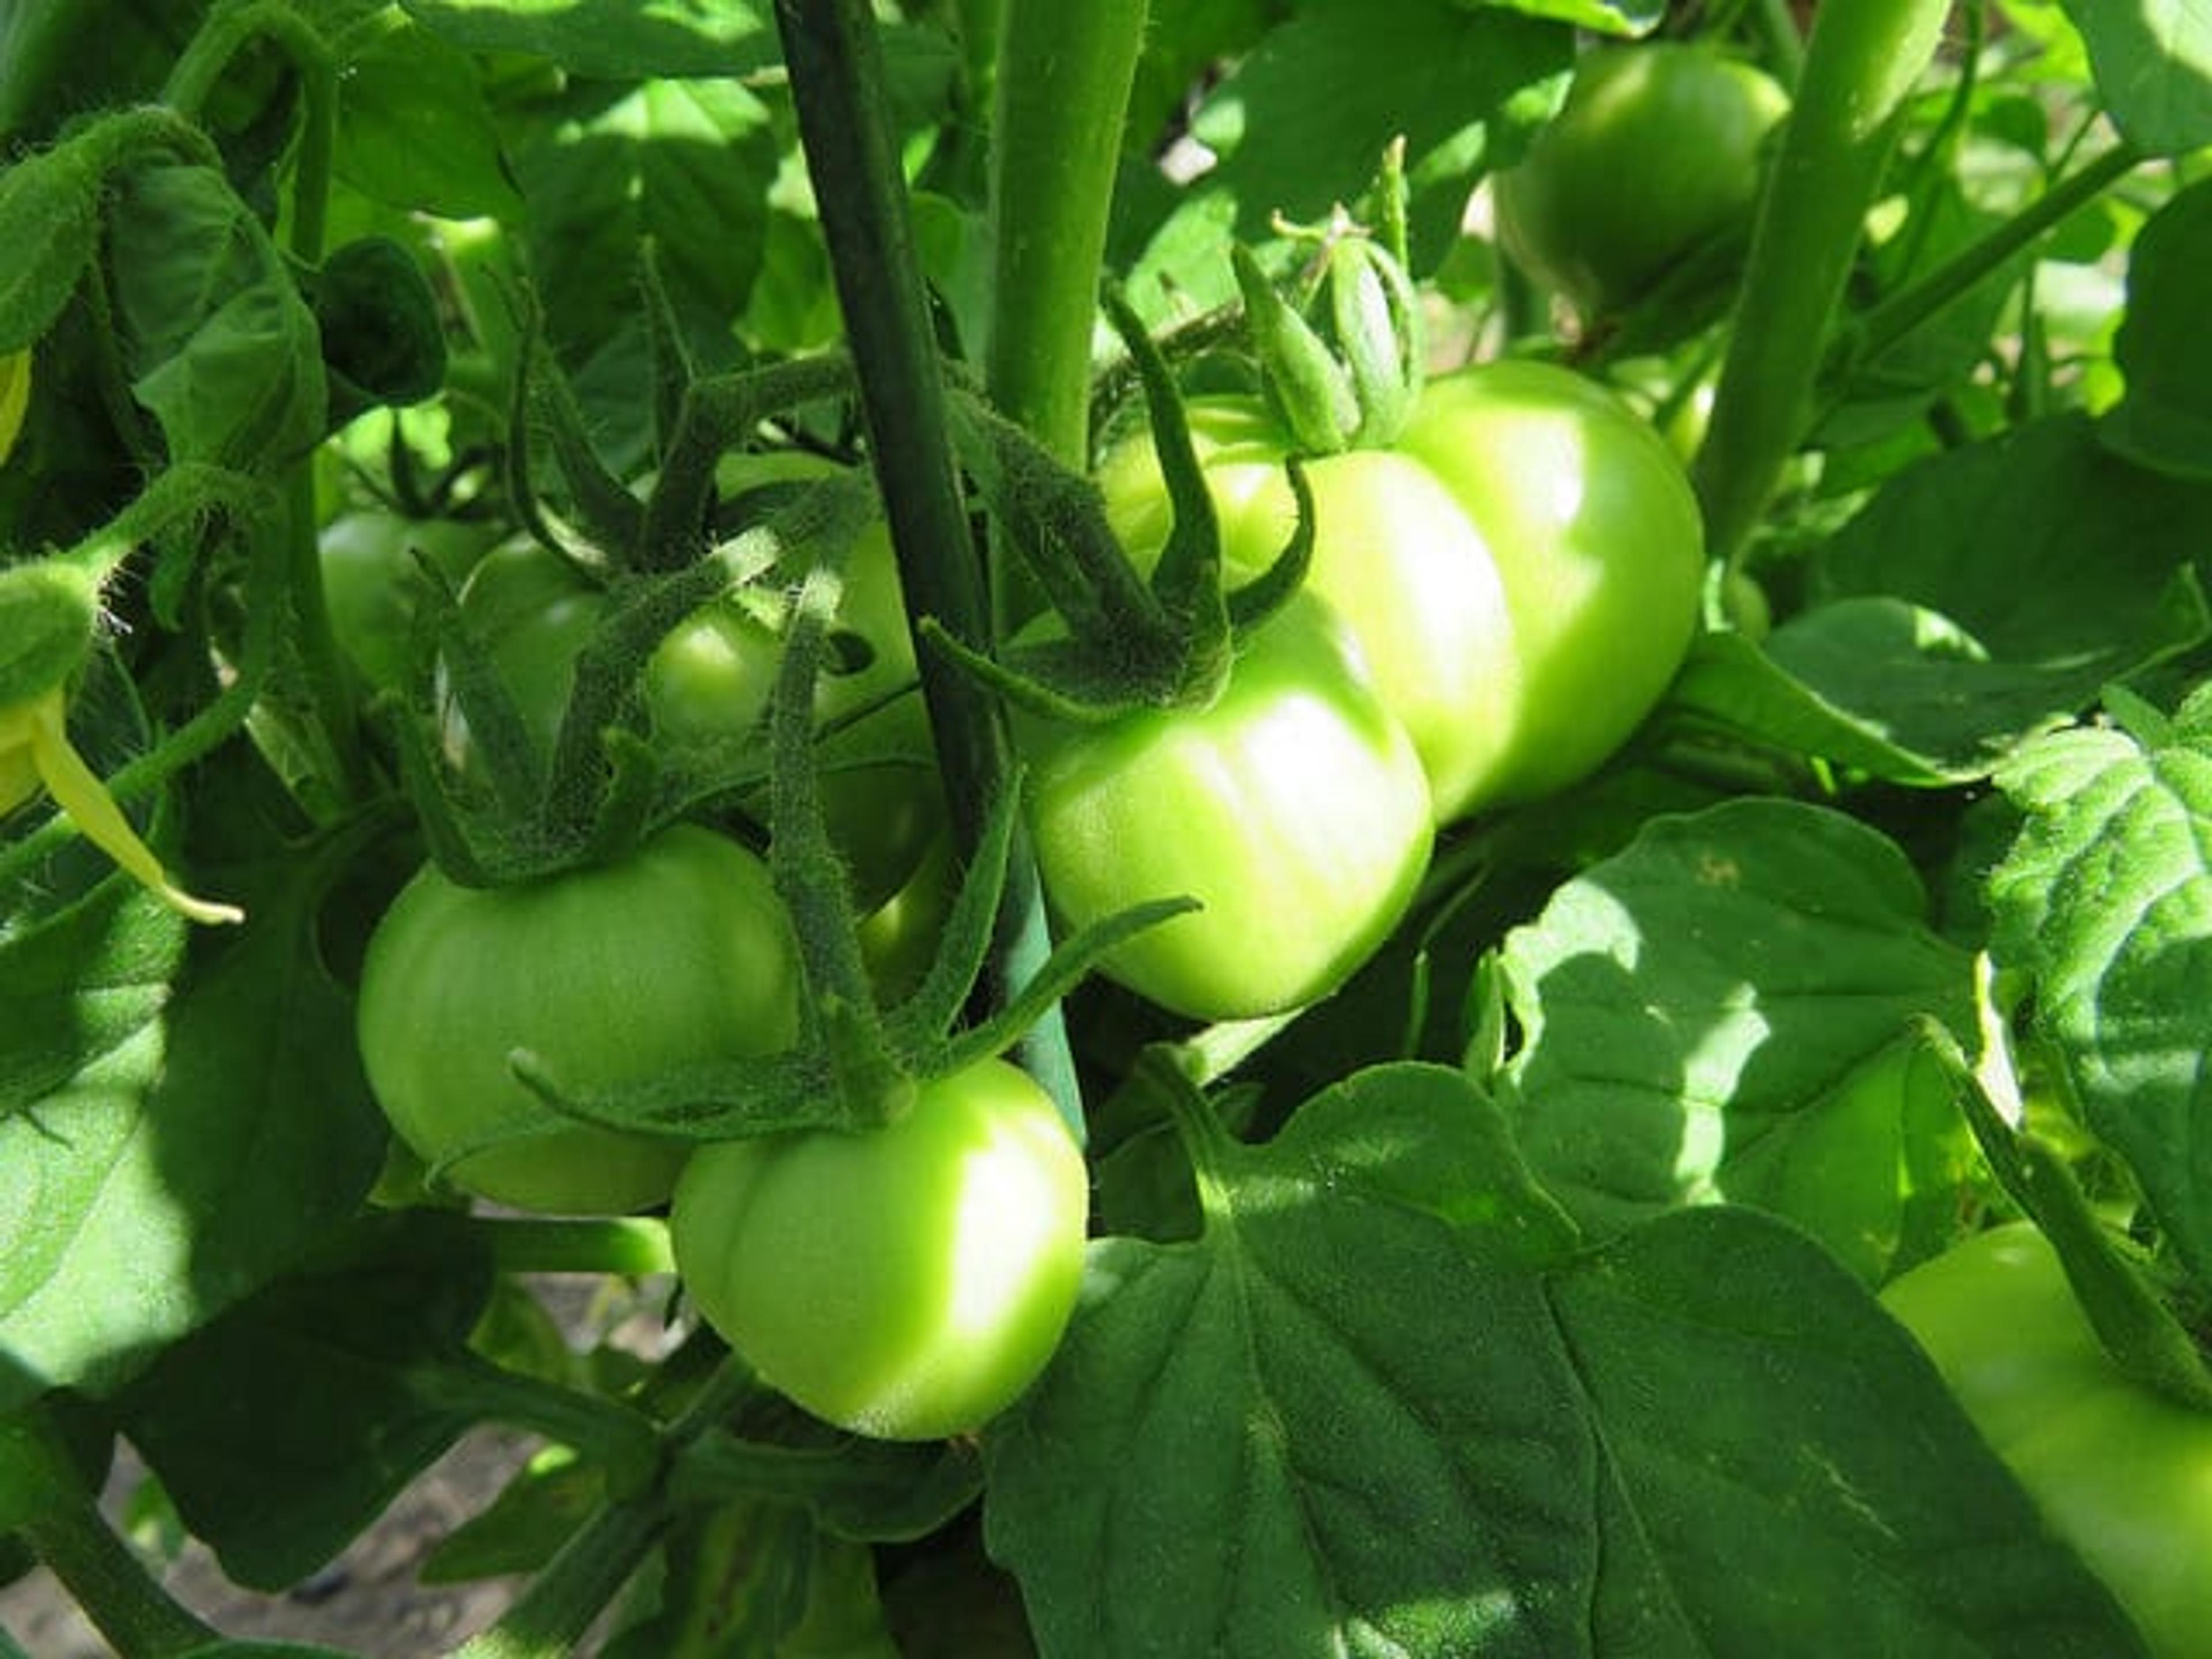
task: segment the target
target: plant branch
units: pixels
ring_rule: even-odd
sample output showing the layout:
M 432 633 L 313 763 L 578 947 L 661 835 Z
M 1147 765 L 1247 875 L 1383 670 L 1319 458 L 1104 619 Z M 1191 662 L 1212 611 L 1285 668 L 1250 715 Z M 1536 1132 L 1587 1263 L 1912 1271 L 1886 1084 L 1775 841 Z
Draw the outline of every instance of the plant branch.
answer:
M 1731 339 L 1717 392 L 1711 422 L 1693 474 L 1705 509 L 1710 551 L 1735 565 L 1805 432 L 1816 377 L 1826 356 L 1831 326 L 1863 234 L 1865 216 L 1893 148 L 1906 98 L 1933 58 L 1948 9 L 1947 0 L 1831 0 L 1818 11 L 1794 103 L 1762 198 Z

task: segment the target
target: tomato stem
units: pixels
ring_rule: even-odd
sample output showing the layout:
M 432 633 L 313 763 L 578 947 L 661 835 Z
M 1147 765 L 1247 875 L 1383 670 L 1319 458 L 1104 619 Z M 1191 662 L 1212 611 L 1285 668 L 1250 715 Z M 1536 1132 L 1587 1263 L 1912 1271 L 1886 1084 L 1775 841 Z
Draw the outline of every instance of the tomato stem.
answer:
M 2145 160 L 2140 152 L 2124 143 L 2106 152 L 2056 185 L 1998 227 L 1927 274 L 1874 307 L 1859 320 L 1845 342 L 1854 355 L 1870 359 L 1877 356 L 2126 176 Z
M 1735 568 L 1806 430 L 1816 377 L 1826 355 L 1832 324 L 1863 236 L 1866 214 L 1893 147 L 1906 98 L 1932 60 L 1949 7 L 1947 0 L 1829 0 L 1817 13 L 1793 105 L 1760 203 L 1729 348 L 1716 393 L 1711 427 L 1694 469 L 1712 555 Z
M 1143 0 L 1098 0 L 1072 7 L 1053 0 L 1008 0 L 1000 27 L 991 176 L 994 276 L 986 384 L 997 406 L 1067 465 L 1081 468 L 1088 459 L 1088 410 L 1099 276 L 1126 114 L 1148 8 Z
M 557 1659 L 570 1653 L 644 1560 L 668 1521 L 667 1507 L 657 1494 L 608 1504 L 587 1520 L 495 1623 L 453 1651 L 455 1659 Z
M 42 1407 L 35 1406 L 0 1425 L 0 1532 L 17 1531 L 123 1659 L 161 1659 L 214 1642 L 218 1634 L 168 1595 L 128 1545 L 116 1534 L 82 1484 Z
M 963 641 L 982 647 L 993 635 L 986 581 L 951 447 L 945 388 L 905 200 L 903 171 L 887 116 L 891 106 L 872 9 L 866 0 L 778 0 L 776 12 L 799 119 L 800 139 L 813 176 L 884 507 L 911 620 L 930 616 Z M 1003 710 L 944 655 L 921 646 L 919 668 L 963 859 L 978 844 L 988 805 L 1004 788 L 1012 758 Z M 999 959 L 1006 996 L 1048 955 L 1049 943 L 1033 860 L 1018 836 L 1000 908 Z M 1024 1044 L 1024 1060 L 1054 1096 L 1073 1126 L 1080 1124 L 1080 1098 L 1065 1036 L 1056 1014 L 1042 1022 Z

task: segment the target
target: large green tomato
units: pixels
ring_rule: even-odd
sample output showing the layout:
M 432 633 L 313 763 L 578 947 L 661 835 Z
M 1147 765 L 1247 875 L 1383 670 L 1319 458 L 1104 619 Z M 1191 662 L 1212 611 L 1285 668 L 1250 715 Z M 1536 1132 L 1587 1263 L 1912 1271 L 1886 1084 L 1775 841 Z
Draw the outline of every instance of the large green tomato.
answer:
M 1018 740 L 1029 763 L 1028 808 L 1041 878 L 1052 907 L 1066 925 L 1079 927 L 1142 902 L 1188 895 L 1205 908 L 1154 927 L 1109 953 L 1101 971 L 1170 1011 L 1209 1021 L 1288 1012 L 1334 991 L 1401 916 L 1427 864 L 1433 834 L 1429 788 L 1412 741 L 1369 686 L 1345 628 L 1322 599 L 1303 592 L 1241 643 L 1224 689 L 1208 708 L 1139 710 L 1099 726 L 1024 721 Z
M 1522 162 L 1499 174 L 1494 185 L 1498 226 L 1505 246 L 1532 276 L 1569 298 L 1586 323 L 1619 315 L 1675 278 L 1687 283 L 1667 289 L 1667 301 L 1690 310 L 1728 286 L 1757 210 L 1769 138 L 1788 112 L 1788 94 L 1765 73 L 1702 47 L 1676 42 L 1600 48 L 1582 58 L 1562 109 L 1539 135 Z
M 1498 362 L 1430 382 L 1395 447 L 1426 465 L 1459 503 L 1490 553 L 1504 596 L 1513 643 L 1510 665 L 1500 665 L 1487 702 L 1462 718 L 1500 720 L 1511 733 L 1478 798 L 1492 803 L 1538 799 L 1586 776 L 1609 757 L 1656 705 L 1681 664 L 1698 627 L 1705 565 L 1702 514 L 1680 463 L 1663 439 L 1608 390 L 1560 368 L 1536 362 Z
M 1071 1313 L 1083 1269 L 1089 1184 L 1084 1160 L 1049 1097 L 1022 1071 L 994 1059 L 926 1085 L 910 1109 L 884 1127 L 862 1132 L 804 1131 L 710 1145 L 693 1155 L 672 1199 L 669 1223 L 678 1271 L 704 1317 L 769 1383 L 825 1420 L 874 1438 L 933 1439 L 974 1431 L 1013 1401 L 1049 1360 Z
M 2106 1582 L 2161 1659 L 2202 1659 L 2212 1640 L 2212 1574 L 2205 1569 L 2212 1540 L 2212 1419 L 2122 1375 L 2104 1351 L 2049 1243 L 2032 1224 L 2020 1222 L 1981 1233 L 1901 1276 L 1882 1291 L 1882 1301 L 1926 1349 L 1968 1415 L 2037 1503 L 2048 1522 Z
M 509 1069 L 510 1053 L 526 1048 L 579 1089 L 641 1081 L 674 1066 L 757 1057 L 787 1048 L 798 1038 L 799 972 L 791 925 L 763 862 L 739 844 L 697 826 L 676 825 L 621 860 L 509 888 L 464 889 L 428 866 L 404 888 L 372 933 L 363 963 L 356 1023 L 370 1087 L 403 1141 L 433 1165 L 481 1138 L 514 1126 L 523 1133 L 456 1158 L 442 1172 L 452 1185 L 528 1211 L 580 1214 L 626 1213 L 666 1200 L 684 1159 L 678 1144 L 579 1124 L 550 1112 Z
M 1440 824 L 1487 806 L 1543 796 L 1595 769 L 1649 712 L 1679 665 L 1697 626 L 1704 565 L 1702 520 L 1682 467 L 1658 434 L 1611 392 L 1567 370 L 1537 363 L 1497 362 L 1437 380 L 1425 387 L 1408 428 L 1389 451 L 1355 451 L 1308 460 L 1316 537 L 1308 583 L 1344 617 L 1382 701 L 1411 735 L 1427 775 Z M 1291 441 L 1255 399 L 1208 398 L 1188 406 L 1194 442 L 1218 514 L 1231 580 L 1247 578 L 1273 559 L 1291 535 L 1296 508 L 1282 465 Z M 1110 453 L 1099 474 L 1110 524 L 1141 560 L 1165 541 L 1170 514 L 1148 438 Z

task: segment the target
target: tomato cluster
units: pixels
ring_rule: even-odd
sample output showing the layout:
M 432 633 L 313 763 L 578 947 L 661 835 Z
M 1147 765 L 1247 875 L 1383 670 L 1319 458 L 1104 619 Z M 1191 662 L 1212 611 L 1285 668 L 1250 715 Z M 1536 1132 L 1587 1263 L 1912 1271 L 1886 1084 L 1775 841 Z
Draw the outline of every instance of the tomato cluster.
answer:
M 1313 553 L 1302 604 L 1256 629 L 1218 702 L 1204 710 L 1146 711 L 1104 727 L 1048 732 L 1036 739 L 1032 818 L 1047 890 L 1066 919 L 1079 924 L 1139 898 L 1187 891 L 1206 908 L 1161 927 L 1108 962 L 1107 969 L 1164 1008 L 1207 1020 L 1275 1013 L 1326 995 L 1397 921 L 1426 861 L 1431 833 L 1480 810 L 1547 796 L 1587 775 L 1615 750 L 1660 698 L 1696 631 L 1705 562 L 1699 511 L 1678 459 L 1656 432 L 1607 390 L 1556 366 L 1509 361 L 1431 380 L 1394 445 L 1310 459 Z M 1284 466 L 1292 441 L 1257 398 L 1196 400 L 1187 411 L 1233 581 L 1257 575 L 1291 538 L 1297 512 Z M 1172 518 L 1157 457 L 1142 438 L 1108 456 L 1099 479 L 1111 522 L 1133 550 L 1158 552 Z
M 1304 588 L 1240 634 L 1215 695 L 1090 722 L 1018 717 L 1030 828 L 1048 898 L 1070 927 L 1181 894 L 1201 907 L 1118 944 L 1102 969 L 1176 1015 L 1217 1021 L 1291 1011 L 1334 991 L 1404 915 L 1442 827 L 1486 807 L 1544 796 L 1599 766 L 1658 698 L 1694 630 L 1704 564 L 1696 504 L 1668 446 L 1612 395 L 1559 368 L 1501 362 L 1431 382 L 1393 446 L 1311 460 L 1312 560 Z M 471 889 L 426 866 L 383 916 L 364 957 L 358 1024 L 370 1083 L 402 1140 L 447 1185 L 530 1211 L 591 1214 L 667 1206 L 677 1263 L 696 1306 L 765 1380 L 825 1419 L 875 1437 L 933 1437 L 968 1431 L 1006 1407 L 1044 1364 L 1074 1304 L 1088 1210 L 1085 1161 L 1053 1103 L 1028 1075 L 997 1060 L 920 1079 L 917 1097 L 877 1129 L 789 1131 L 703 1146 L 592 1126 L 555 1111 L 519 1075 L 520 1052 L 568 1091 L 604 1091 L 791 1049 L 801 1038 L 802 950 L 764 861 L 734 838 L 687 822 L 617 857 L 508 884 Z M 883 996 L 920 977 L 953 878 L 927 719 L 902 687 L 916 672 L 895 563 L 879 529 L 853 550 L 817 714 L 836 734 L 818 746 L 826 814 Z M 459 619 L 487 649 L 529 738 L 550 757 L 582 653 L 610 612 L 603 580 L 532 542 L 510 542 L 475 560 L 459 594 Z M 674 629 L 643 667 L 638 702 L 656 743 L 756 754 L 782 645 L 774 584 L 715 604 Z M 1216 398 L 1188 410 L 1231 590 L 1256 577 L 1297 528 L 1286 437 L 1265 404 Z M 1158 556 L 1171 516 L 1151 445 L 1139 442 L 1109 456 L 1100 478 L 1109 523 L 1140 564 Z M 464 778 L 477 762 L 465 721 L 442 711 L 445 750 Z M 362 583 L 386 617 L 414 587 Z M 358 528 L 328 538 L 325 559 L 350 555 Z

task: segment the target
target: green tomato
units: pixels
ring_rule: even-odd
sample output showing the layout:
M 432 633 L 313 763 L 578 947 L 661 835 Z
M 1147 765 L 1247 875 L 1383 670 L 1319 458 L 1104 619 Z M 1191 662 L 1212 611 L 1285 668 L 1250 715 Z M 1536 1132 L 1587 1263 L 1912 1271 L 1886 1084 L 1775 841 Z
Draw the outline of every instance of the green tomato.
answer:
M 417 575 L 412 557 L 418 550 L 450 580 L 461 583 L 497 537 L 494 526 L 450 520 L 410 520 L 392 513 L 366 509 L 341 514 L 319 533 L 318 550 L 326 609 L 337 643 L 371 689 L 395 686 L 403 676 L 414 616 Z
M 1662 439 L 1614 395 L 1578 375 L 1547 365 L 1504 362 L 1431 381 L 1395 447 L 1308 459 L 1316 536 L 1308 584 L 1343 617 L 1383 703 L 1407 729 L 1424 764 L 1439 824 L 1486 807 L 1545 795 L 1593 771 L 1647 714 L 1679 665 L 1697 626 L 1704 570 L 1702 519 L 1683 471 Z M 1255 399 L 1207 398 L 1188 406 L 1194 439 L 1218 514 L 1232 582 L 1263 569 L 1290 538 L 1297 509 L 1282 466 L 1291 441 Z M 1111 453 L 1099 472 L 1109 522 L 1140 561 L 1154 555 L 1168 533 L 1170 510 L 1147 437 Z
M 1565 101 L 1519 164 L 1499 174 L 1494 185 L 1498 227 L 1505 247 L 1534 277 L 1569 298 L 1586 323 L 1620 315 L 1665 286 L 1667 301 L 1687 307 L 1728 288 L 1756 211 L 1770 137 L 1788 112 L 1789 96 L 1770 76 L 1703 47 L 1678 43 L 1653 43 L 1595 50 L 1581 60 Z
M 864 913 L 884 902 L 910 879 L 947 817 L 929 723 L 915 685 L 918 672 L 890 545 L 880 526 L 864 535 L 851 551 L 845 594 L 817 690 L 823 796 L 832 841 L 852 874 L 854 902 Z M 539 544 L 520 538 L 495 550 L 478 564 L 461 597 L 462 612 L 484 639 L 532 740 L 550 757 L 573 691 L 576 662 L 607 611 L 607 591 L 589 575 Z M 781 659 L 782 635 L 741 595 L 708 605 L 673 629 L 647 663 L 641 692 L 653 736 L 674 749 L 735 750 L 768 765 L 762 725 Z M 754 485 L 818 477 L 832 469 L 816 457 L 747 457 Z M 449 709 L 443 723 L 448 752 L 465 774 L 474 763 L 465 721 Z
M 2212 1577 L 2205 1571 L 2205 1547 L 2212 1538 L 2212 1418 L 2123 1376 L 2105 1352 L 2047 1240 L 2030 1224 L 2014 1223 L 1977 1235 L 1899 1277 L 1881 1292 L 1885 1305 L 1917 1339 L 1984 1437 L 2030 1494 L 2048 1522 L 2104 1580 L 2161 1659 L 2199 1659 L 2212 1626 Z
M 1204 908 L 1156 926 L 1109 952 L 1101 970 L 1164 1008 L 1198 1019 L 1223 1020 L 1287 1012 L 1334 992 L 1401 917 L 1427 863 L 1432 831 L 1430 792 L 1413 742 L 1370 687 L 1344 626 L 1320 597 L 1304 592 L 1243 641 L 1222 692 L 1209 707 L 1139 710 L 1100 725 L 1024 722 L 1018 739 L 1029 763 L 1028 810 L 1041 877 L 1053 908 L 1074 928 L 1143 902 L 1188 895 Z
M 489 648 L 494 666 L 514 702 L 526 732 L 543 755 L 550 756 L 569 701 L 578 659 L 605 613 L 605 589 L 580 569 L 532 539 L 518 537 L 501 544 L 481 558 L 459 594 L 461 614 Z M 472 741 L 459 709 L 447 709 L 443 721 L 447 750 L 465 774 L 474 765 Z
M 1477 799 L 1492 803 L 1539 799 L 1585 777 L 1612 755 L 1655 707 L 1679 668 L 1698 628 L 1705 564 L 1702 514 L 1680 465 L 1664 441 L 1608 390 L 1561 368 L 1530 362 L 1498 362 L 1430 382 L 1396 449 L 1428 465 L 1477 528 L 1496 568 L 1514 641 L 1510 663 L 1500 665 L 1480 713 L 1510 732 Z
M 873 1438 L 924 1440 L 972 1431 L 1012 1403 L 1049 1360 L 1072 1310 L 1083 1269 L 1089 1192 L 1085 1162 L 1048 1096 L 1021 1070 L 994 1059 L 924 1085 L 908 1111 L 878 1130 L 801 1131 L 711 1145 L 696 1152 L 677 1187 L 669 1217 L 677 1269 L 703 1316 L 770 1385 L 824 1420 Z
M 509 888 L 465 889 L 428 866 L 404 888 L 374 931 L 364 957 L 357 1013 L 359 1042 L 372 1090 L 400 1138 L 453 1186 L 526 1210 L 554 1213 L 624 1213 L 667 1198 L 684 1158 L 678 1144 L 575 1123 L 551 1112 L 510 1070 L 509 1054 L 527 1048 L 578 1089 L 640 1082 L 674 1066 L 750 1058 L 787 1049 L 798 1038 L 799 976 L 792 927 L 763 863 L 739 844 L 695 825 L 670 828 L 622 860 Z M 514 1136 L 474 1152 L 461 1149 L 511 1128 Z

